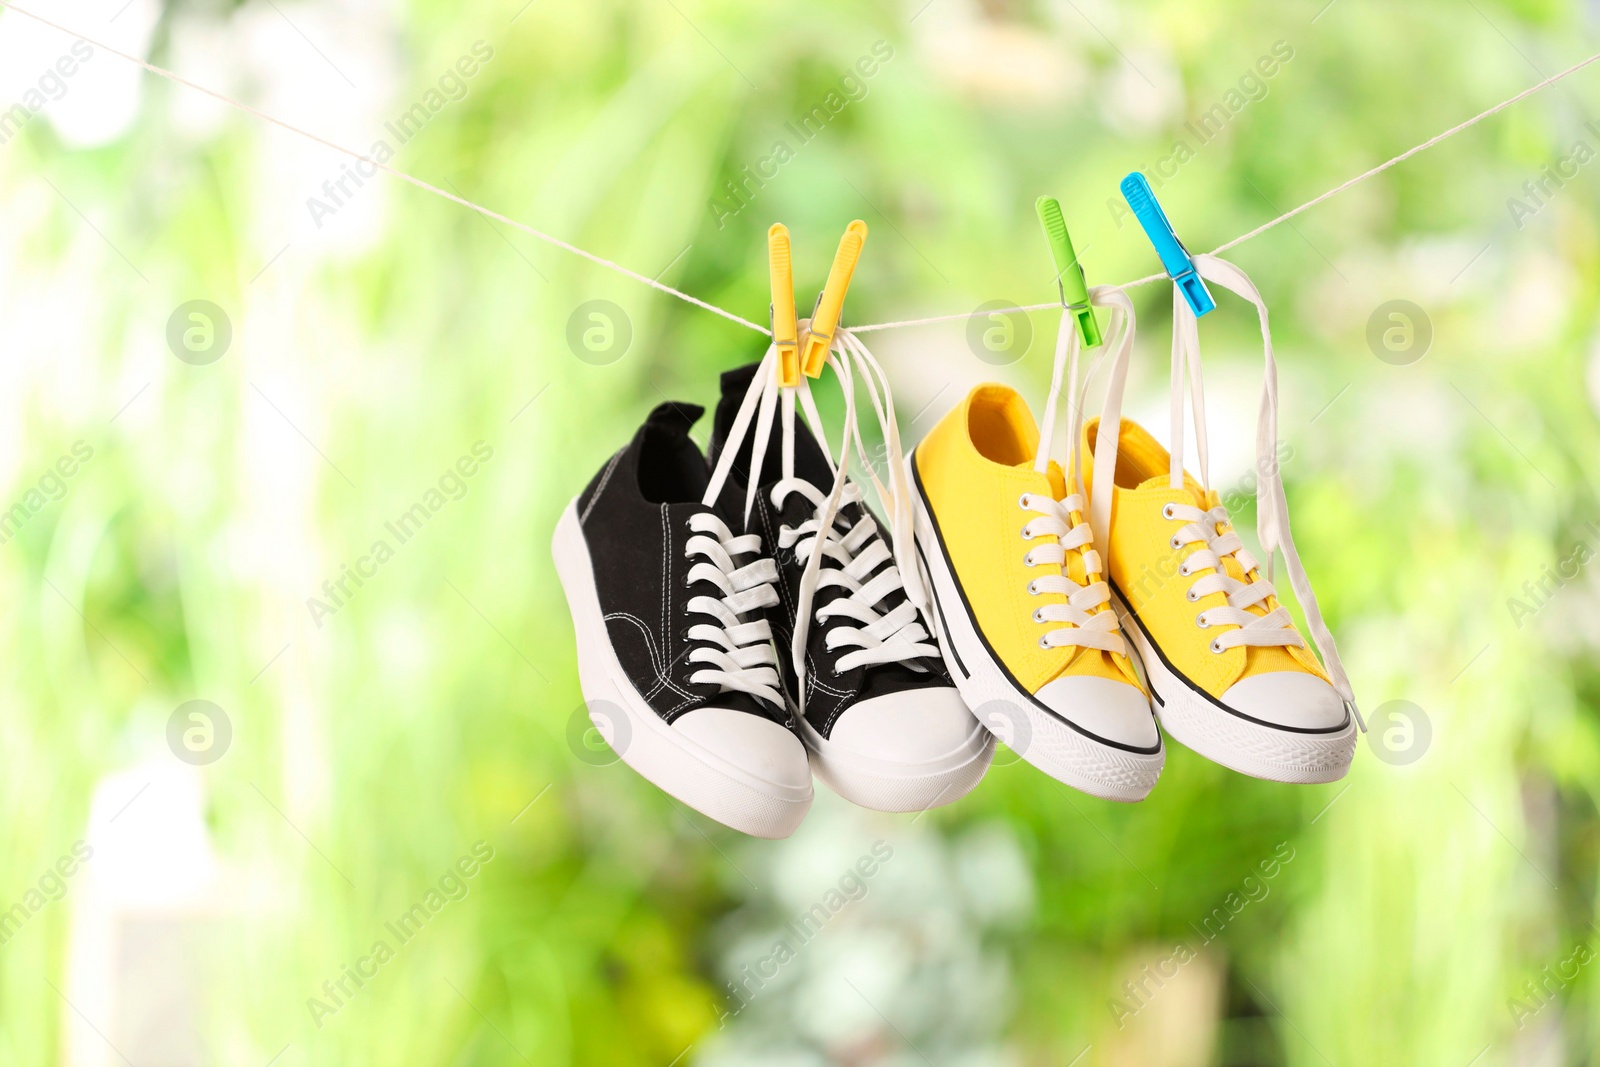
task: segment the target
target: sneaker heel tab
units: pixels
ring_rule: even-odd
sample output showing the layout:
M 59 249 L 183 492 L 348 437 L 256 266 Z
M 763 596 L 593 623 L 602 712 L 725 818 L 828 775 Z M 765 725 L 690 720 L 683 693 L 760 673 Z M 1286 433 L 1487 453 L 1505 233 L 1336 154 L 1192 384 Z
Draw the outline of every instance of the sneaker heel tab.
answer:
M 755 377 L 761 365 L 759 361 L 722 372 L 719 377 L 720 392 L 725 399 L 732 398 L 737 406 L 737 401 L 742 399 Z
M 651 411 L 646 420 L 646 425 L 680 433 L 685 435 L 704 413 L 704 407 L 692 403 L 669 401 L 658 405 Z

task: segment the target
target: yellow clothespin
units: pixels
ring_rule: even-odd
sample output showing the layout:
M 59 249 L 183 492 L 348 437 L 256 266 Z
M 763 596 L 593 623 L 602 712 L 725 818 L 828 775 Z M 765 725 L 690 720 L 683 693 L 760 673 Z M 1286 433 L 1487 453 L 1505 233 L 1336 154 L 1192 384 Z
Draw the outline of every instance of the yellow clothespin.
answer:
M 769 319 L 774 343 L 778 349 L 780 385 L 787 388 L 798 387 L 800 379 L 798 321 L 794 294 L 792 260 L 789 232 L 783 224 L 775 223 L 768 230 L 769 264 L 772 300 L 769 309 Z
M 825 286 L 819 295 L 812 316 L 801 365 L 805 375 L 814 378 L 820 376 L 841 317 L 843 302 L 867 235 L 866 223 L 858 219 L 850 224 L 841 240 Z

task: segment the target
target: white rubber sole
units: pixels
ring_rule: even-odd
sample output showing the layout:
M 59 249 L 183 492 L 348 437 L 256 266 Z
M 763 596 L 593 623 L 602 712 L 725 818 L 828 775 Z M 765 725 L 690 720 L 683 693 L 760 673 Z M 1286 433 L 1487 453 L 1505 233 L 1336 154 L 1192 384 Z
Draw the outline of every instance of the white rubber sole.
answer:
M 665 792 L 720 823 L 750 835 L 765 838 L 786 838 L 797 828 L 812 804 L 815 792 L 809 783 L 801 790 L 787 784 L 768 781 L 711 753 L 665 723 L 648 704 L 626 675 L 612 647 L 597 594 L 589 553 L 582 533 L 575 499 L 565 510 L 553 535 L 553 557 L 574 623 L 580 685 L 592 721 L 623 762 Z M 604 706 L 619 709 L 623 722 L 614 723 Z
M 974 718 L 972 734 L 958 749 L 938 759 L 917 764 L 908 764 L 867 757 L 830 742 L 802 718 L 799 729 L 809 752 L 813 773 L 836 794 L 858 805 L 875 810 L 900 813 L 926 810 L 951 803 L 967 794 L 981 781 L 992 761 L 995 738 Z
M 1331 731 L 1298 731 L 1267 724 L 1221 707 L 1167 664 L 1121 596 L 1113 592 L 1113 602 L 1123 629 L 1138 654 L 1146 684 L 1154 699 L 1158 721 L 1165 732 L 1186 747 L 1223 766 L 1260 779 L 1293 784 L 1314 784 L 1343 779 L 1353 758 L 1357 728 L 1349 713 L 1343 726 Z
M 906 461 L 914 501 L 916 546 L 926 582 L 935 599 L 932 614 L 946 665 L 963 698 L 981 722 L 998 731 L 1020 757 L 1057 780 L 1098 798 L 1131 803 L 1144 799 L 1155 786 L 1165 762 L 1165 750 L 1159 739 L 1154 752 L 1136 751 L 1113 745 L 1082 730 L 1040 705 L 1031 694 L 1015 682 L 978 631 L 945 552 L 914 472 L 914 452 Z

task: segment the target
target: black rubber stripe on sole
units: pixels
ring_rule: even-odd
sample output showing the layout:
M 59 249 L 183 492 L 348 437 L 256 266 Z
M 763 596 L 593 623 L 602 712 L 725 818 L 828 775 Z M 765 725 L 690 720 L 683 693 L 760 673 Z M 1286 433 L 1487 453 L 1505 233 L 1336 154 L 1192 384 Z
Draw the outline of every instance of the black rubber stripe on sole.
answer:
M 965 680 L 971 680 L 971 674 L 966 668 L 955 645 L 945 613 L 937 595 L 933 590 L 932 569 L 923 546 L 914 538 L 914 544 L 928 577 L 929 592 L 943 632 L 947 636 L 948 652 Z
M 953 568 L 948 568 L 972 630 L 990 659 L 1016 691 L 1026 696 L 1029 702 L 1045 714 L 1083 736 L 1097 743 L 1126 752 L 1142 755 L 1154 755 L 1162 752 L 1163 748 L 1159 735 L 1156 744 L 1150 747 L 1136 747 L 1098 736 L 1056 713 L 1021 686 L 1004 662 L 997 656 L 977 623 L 972 610 Z M 943 558 L 948 561 L 949 555 L 933 509 L 928 505 L 917 468 L 916 453 L 912 452 L 911 463 L 913 483 L 936 539 Z M 930 575 L 930 589 L 937 604 L 938 596 Z
M 1334 734 L 1347 730 L 1351 723 L 1351 717 L 1347 706 L 1342 724 L 1327 728 L 1299 728 L 1269 722 L 1255 718 L 1225 705 L 1195 684 L 1171 664 L 1131 606 L 1131 602 L 1122 594 L 1116 583 L 1106 576 L 1111 589 L 1127 609 L 1128 616 L 1138 627 L 1146 642 L 1169 673 L 1178 679 L 1188 688 L 1215 708 L 1243 720 L 1265 728 L 1284 732 L 1311 735 Z M 1157 692 L 1154 682 L 1147 670 L 1146 681 L 1161 706 L 1165 708 L 1165 702 Z

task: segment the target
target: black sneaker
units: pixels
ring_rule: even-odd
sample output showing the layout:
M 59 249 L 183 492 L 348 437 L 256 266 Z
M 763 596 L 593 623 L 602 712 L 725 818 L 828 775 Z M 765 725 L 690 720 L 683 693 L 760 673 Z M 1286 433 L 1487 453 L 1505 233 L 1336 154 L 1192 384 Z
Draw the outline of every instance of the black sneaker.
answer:
M 574 623 L 580 683 L 591 718 L 621 759 L 657 786 L 715 820 L 758 837 L 785 838 L 797 827 L 814 800 L 810 769 L 783 692 L 765 609 L 776 603 L 776 567 L 757 535 L 731 533 L 727 519 L 702 499 L 710 481 L 705 459 L 687 432 L 704 410 L 696 405 L 667 403 L 655 409 L 627 447 L 618 452 L 561 515 L 552 550 Z
M 742 404 L 760 405 L 754 394 L 779 392 L 774 381 L 767 381 L 771 360 L 723 373 L 711 447 L 711 464 L 728 464 L 729 476 L 718 494 L 724 513 L 743 521 L 757 436 L 766 436 L 757 489 L 746 529 L 760 535 L 778 560 L 778 602 L 768 610 L 786 693 L 803 712 L 797 728 L 811 754 L 814 773 L 839 795 L 863 806 L 886 811 L 917 811 L 952 802 L 970 791 L 982 778 L 992 758 L 993 738 L 966 706 L 944 668 L 940 652 L 920 613 L 908 597 L 884 532 L 853 482 L 846 483 L 819 561 L 805 630 L 803 663 L 797 671 L 792 648 L 804 597 L 805 574 L 836 473 L 815 436 L 793 416 L 794 389 L 767 397 L 765 416 L 745 419 L 745 432 L 733 433 Z M 786 436 L 793 470 L 783 470 Z

